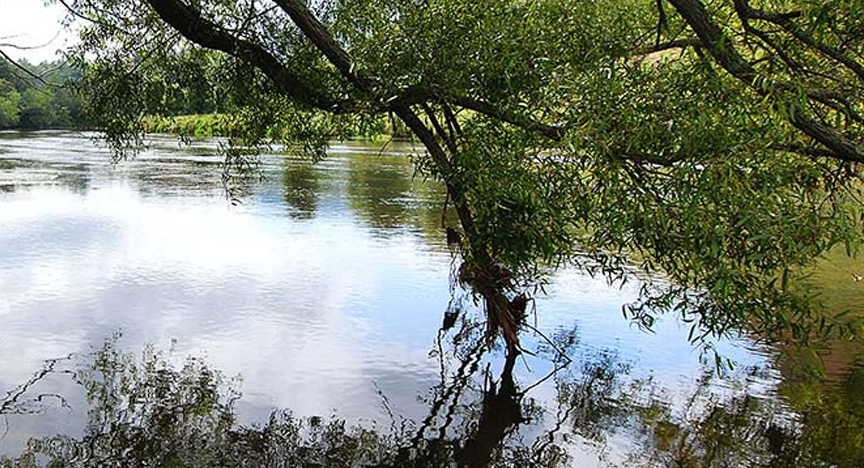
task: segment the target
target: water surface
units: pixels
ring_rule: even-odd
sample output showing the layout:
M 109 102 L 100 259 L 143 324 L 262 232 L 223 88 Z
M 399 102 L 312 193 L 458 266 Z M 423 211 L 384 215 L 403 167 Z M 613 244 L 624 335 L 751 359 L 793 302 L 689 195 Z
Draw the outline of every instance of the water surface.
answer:
M 290 408 L 298 417 L 335 414 L 351 422 L 387 424 L 390 412 L 419 421 L 430 410 L 423 398 L 441 381 L 437 339 L 442 318 L 453 297 L 451 279 L 454 257 L 441 228 L 443 192 L 439 184 L 414 176 L 409 144 L 334 143 L 325 161 L 315 164 L 293 154 L 264 155 L 261 181 L 249 186 L 237 205 L 226 199 L 214 140 L 181 145 L 171 137 L 151 137 L 151 148 L 132 160 L 112 165 L 110 155 L 82 134 L 43 132 L 0 134 L 0 393 L 25 382 L 47 359 L 88 355 L 119 333 L 118 346 L 136 353 L 150 343 L 176 361 L 193 354 L 228 376 L 242 376 L 237 410 L 242 424 L 265 420 L 273 409 Z M 545 297 L 537 299 L 537 326 L 546 336 L 571 339 L 570 385 L 601 365 L 620 374 L 623 382 L 640 382 L 641 410 L 605 422 L 606 437 L 590 437 L 586 425 L 571 424 L 568 448 L 579 466 L 621 465 L 644 440 L 648 406 L 659 405 L 683 428 L 694 409 L 683 403 L 703 392 L 725 409 L 734 409 L 736 394 L 766 402 L 782 421 L 798 417 L 781 392 L 782 374 L 774 364 L 775 352 L 743 339 L 715 343 L 719 351 L 739 364 L 726 379 L 708 379 L 702 353 L 687 341 L 688 328 L 669 318 L 660 321 L 652 334 L 638 329 L 622 318 L 621 306 L 636 298 L 638 285 L 613 286 L 576 270 L 563 270 L 554 277 Z M 0 443 L 2 452 L 13 457 L 28 438 L 62 433 L 81 434 L 87 408 L 75 384 L 59 374 L 39 383 L 41 389 L 66 395 L 72 409 L 46 403 L 38 415 L 7 415 L 9 430 Z M 523 434 L 537 434 L 553 426 L 567 379 L 555 377 L 531 390 L 530 395 L 548 415 Z M 548 352 L 521 358 L 515 368 L 518 383 L 526 389 L 556 366 Z M 526 349 L 543 348 L 543 338 L 526 336 Z M 499 366 L 504 356 L 492 353 L 484 362 Z M 628 393 L 621 382 L 608 396 Z M 656 430 L 651 443 L 660 447 Z

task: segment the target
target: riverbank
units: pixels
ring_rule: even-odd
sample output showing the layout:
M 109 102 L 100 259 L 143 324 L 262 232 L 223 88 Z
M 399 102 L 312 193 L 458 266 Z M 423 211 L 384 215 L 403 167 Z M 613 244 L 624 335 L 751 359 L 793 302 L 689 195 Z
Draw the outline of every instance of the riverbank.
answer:
M 149 133 L 159 133 L 172 134 L 189 137 L 227 137 L 237 133 L 239 122 L 235 119 L 225 114 L 193 114 L 189 115 L 167 116 L 149 116 L 144 118 L 144 132 Z M 399 125 L 386 119 L 382 119 L 370 125 L 358 126 L 354 128 L 342 129 L 339 135 L 334 134 L 332 137 L 359 139 L 371 141 L 385 140 L 390 138 L 409 139 L 411 135 Z M 272 133 L 267 136 L 279 139 L 282 135 Z

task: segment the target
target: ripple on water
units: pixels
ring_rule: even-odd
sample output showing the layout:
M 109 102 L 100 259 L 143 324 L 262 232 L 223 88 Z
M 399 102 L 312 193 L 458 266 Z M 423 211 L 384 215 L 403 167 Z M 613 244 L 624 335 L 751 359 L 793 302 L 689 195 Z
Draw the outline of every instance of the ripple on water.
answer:
M 242 206 L 230 206 L 223 192 L 215 140 L 180 148 L 172 138 L 154 137 L 153 148 L 134 160 L 111 166 L 107 152 L 92 146 L 84 135 L 50 133 L 18 138 L 0 134 L 0 186 L 15 188 L 0 195 L 0 313 L 0 355 L 17 358 L 0 360 L 0 391 L 13 387 L 49 358 L 93 350 L 120 329 L 124 348 L 135 350 L 150 342 L 174 356 L 198 355 L 227 375 L 243 375 L 241 417 L 251 421 L 275 408 L 288 407 L 300 415 L 329 414 L 336 409 L 343 418 L 386 421 L 385 399 L 402 414 L 420 419 L 428 409 L 418 400 L 439 382 L 439 362 L 428 354 L 435 349 L 435 333 L 450 300 L 451 258 L 441 231 L 441 187 L 414 176 L 405 145 L 390 144 L 385 148 L 354 143 L 333 145 L 330 157 L 310 169 L 304 161 L 278 154 L 264 157 L 264 181 L 249 188 Z M 661 384 L 660 401 L 673 406 L 697 386 L 705 369 L 700 354 L 687 341 L 687 329 L 671 318 L 661 320 L 650 335 L 622 319 L 620 306 L 638 297 L 638 283 L 616 288 L 576 270 L 564 270 L 554 277 L 548 297 L 537 300 L 537 326 L 552 338 L 572 338 L 573 378 L 603 359 L 630 367 L 624 380 L 650 379 Z M 746 367 L 765 367 L 773 358 L 769 350 L 759 349 L 744 340 L 719 342 L 717 348 Z M 773 370 L 743 379 L 749 392 L 770 399 L 781 376 Z M 550 359 L 525 356 L 517 371 L 522 382 L 535 382 L 551 370 Z M 41 427 L 16 421 L 15 440 L 50 429 L 63 417 L 54 415 Z M 532 393 L 547 406 L 557 401 L 555 378 Z M 544 346 L 543 339 L 528 336 L 524 341 L 530 350 Z M 722 382 L 714 390 L 732 394 L 737 388 Z M 501 356 L 493 353 L 485 362 L 500 364 Z

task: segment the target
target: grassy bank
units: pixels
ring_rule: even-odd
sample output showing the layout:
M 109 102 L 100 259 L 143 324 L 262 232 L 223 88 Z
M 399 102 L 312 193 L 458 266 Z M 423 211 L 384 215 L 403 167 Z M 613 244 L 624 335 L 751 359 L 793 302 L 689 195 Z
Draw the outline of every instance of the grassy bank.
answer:
M 229 118 L 223 114 L 204 114 L 202 115 L 160 116 L 149 116 L 144 119 L 145 131 L 149 133 L 165 133 L 186 136 L 206 137 L 225 136 L 229 136 L 232 132 L 233 124 Z
M 148 133 L 161 133 L 172 134 L 190 137 L 227 137 L 235 134 L 242 133 L 237 120 L 226 114 L 195 114 L 191 115 L 167 116 L 149 116 L 144 119 L 144 130 Z M 392 121 L 383 118 L 378 122 L 360 127 L 344 129 L 340 134 L 334 134 L 333 138 L 346 137 L 360 139 L 377 140 L 389 138 L 411 138 L 407 131 L 398 124 L 395 129 Z M 278 130 L 269 136 L 275 138 L 280 138 Z

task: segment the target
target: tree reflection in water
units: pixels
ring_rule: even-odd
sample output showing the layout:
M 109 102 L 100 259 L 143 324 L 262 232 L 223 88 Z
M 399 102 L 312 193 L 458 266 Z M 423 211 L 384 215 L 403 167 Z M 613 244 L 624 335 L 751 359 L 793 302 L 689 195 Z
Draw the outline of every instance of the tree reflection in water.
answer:
M 284 200 L 289 210 L 289 216 L 296 219 L 310 219 L 314 217 L 318 209 L 319 199 L 323 175 L 319 170 L 307 161 L 303 160 L 299 161 L 285 157 L 283 173 Z
M 159 353 L 148 348 L 140 359 L 121 351 L 114 340 L 105 344 L 84 367 L 62 371 L 60 361 L 53 361 L 29 381 L 0 401 L 0 413 L 32 412 L 48 400 L 61 400 L 57 395 L 31 395 L 31 387 L 48 373 L 68 373 L 85 390 L 89 404 L 88 422 L 80 439 L 63 435 L 31 440 L 23 454 L 0 462 L 1 467 L 382 467 L 543 467 L 574 466 L 575 445 L 594 447 L 611 455 L 600 462 L 613 466 L 702 467 L 862 466 L 862 415 L 850 411 L 849 403 L 824 397 L 795 415 L 773 399 L 748 395 L 747 389 L 715 385 L 713 373 L 707 372 L 686 399 L 675 398 L 651 379 L 631 378 L 632 367 L 610 352 L 580 352 L 581 365 L 561 366 L 550 376 L 557 393 L 556 405 L 544 407 L 530 397 L 531 384 L 523 387 L 513 378 L 518 356 L 489 357 L 481 327 L 462 318 L 458 327 L 438 337 L 449 346 L 439 345 L 441 382 L 429 391 L 427 417 L 414 422 L 392 414 L 390 427 L 350 425 L 336 418 L 294 417 L 289 409 L 274 411 L 264 425 L 238 425 L 234 408 L 240 397 L 235 381 L 225 378 L 200 359 L 190 358 L 180 365 L 172 365 Z M 572 331 L 555 336 L 556 347 L 570 353 L 577 352 L 578 336 Z M 624 433 L 626 443 L 612 441 Z M 385 407 L 390 411 L 386 396 L 381 396 Z
M 233 383 L 199 359 L 189 358 L 180 366 L 171 365 L 161 354 L 148 349 L 140 360 L 120 351 L 113 340 L 93 355 L 92 363 L 71 373 L 86 393 L 89 404 L 88 421 L 82 438 L 59 436 L 31 440 L 26 451 L 15 459 L 3 460 L 3 466 L 153 466 L 168 467 L 191 466 L 356 467 L 437 467 L 441 466 L 478 467 L 499 464 L 510 466 L 534 466 L 534 461 L 508 444 L 519 424 L 530 421 L 533 412 L 512 378 L 516 355 L 507 357 L 500 376 L 494 380 L 488 370 L 479 371 L 486 349 L 476 325 L 465 327 L 457 336 L 453 351 L 455 371 L 430 392 L 430 413 L 420 424 L 392 416 L 391 428 L 349 426 L 340 419 L 297 418 L 288 410 L 274 411 L 263 426 L 243 426 L 236 423 L 235 406 L 240 396 Z M 474 376 L 480 371 L 486 376 L 481 383 Z M 447 358 L 440 356 L 445 373 Z

